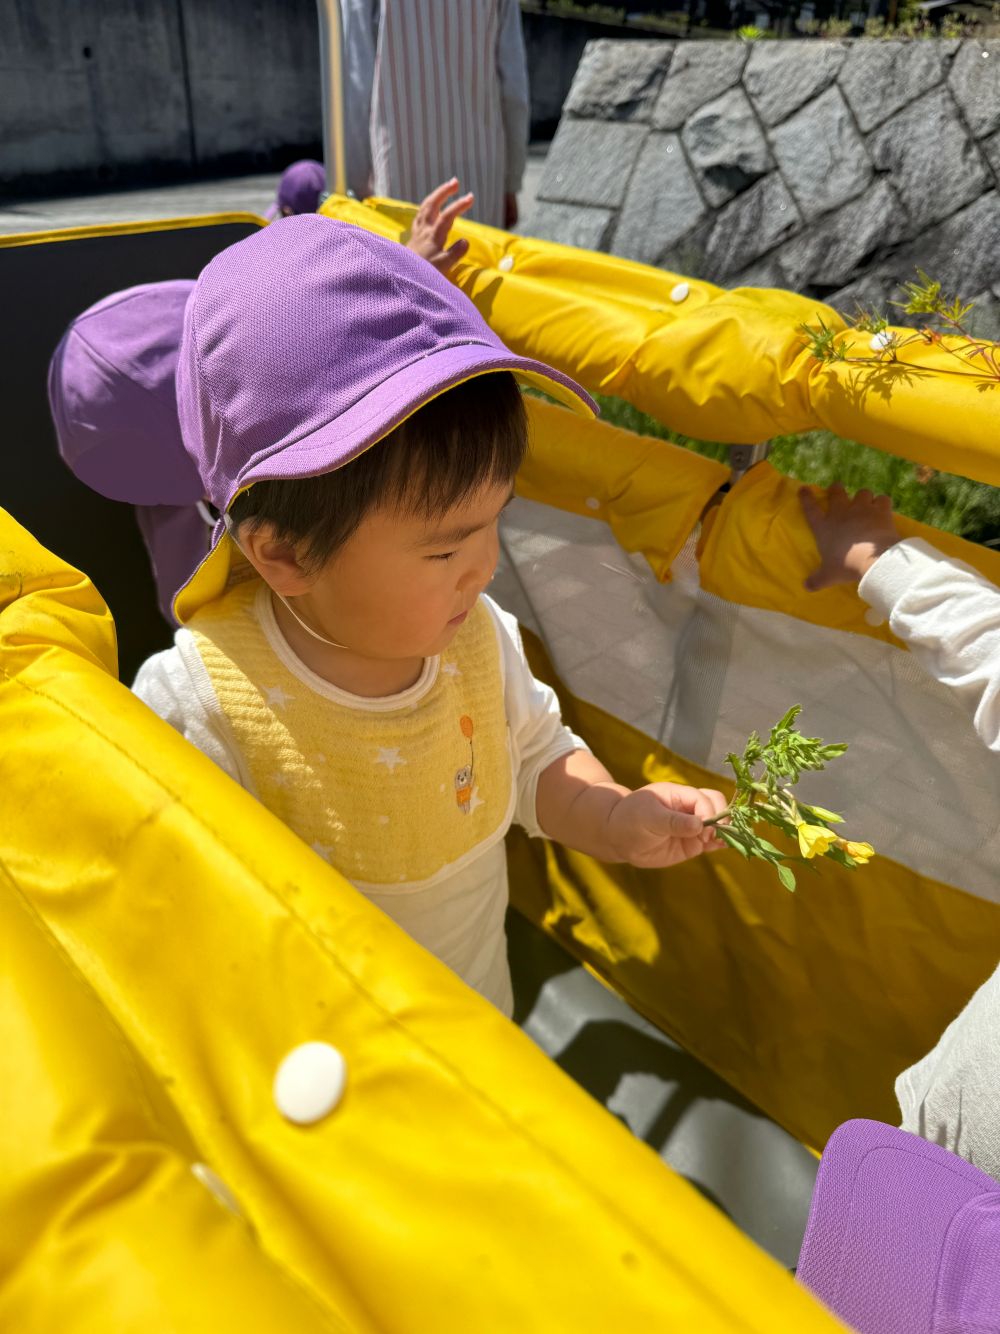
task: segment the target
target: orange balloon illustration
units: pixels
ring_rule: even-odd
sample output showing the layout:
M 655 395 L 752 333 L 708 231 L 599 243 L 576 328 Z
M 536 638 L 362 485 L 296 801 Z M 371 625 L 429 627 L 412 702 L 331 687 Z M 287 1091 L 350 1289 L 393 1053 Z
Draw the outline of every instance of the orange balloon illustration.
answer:
M 467 739 L 471 740 L 473 735 L 473 721 L 469 716 L 463 715 L 460 719 L 460 727 L 463 734 Z

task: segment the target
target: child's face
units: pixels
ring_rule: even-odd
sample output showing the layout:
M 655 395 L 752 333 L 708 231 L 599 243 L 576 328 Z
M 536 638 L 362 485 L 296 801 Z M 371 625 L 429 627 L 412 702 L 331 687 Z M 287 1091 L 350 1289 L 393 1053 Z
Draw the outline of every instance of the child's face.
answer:
M 437 519 L 379 511 L 370 512 L 347 542 L 309 582 L 300 603 L 327 635 L 362 656 L 388 661 L 431 656 L 444 651 L 493 575 L 499 555 L 498 520 L 512 493 L 508 485 L 485 487 Z

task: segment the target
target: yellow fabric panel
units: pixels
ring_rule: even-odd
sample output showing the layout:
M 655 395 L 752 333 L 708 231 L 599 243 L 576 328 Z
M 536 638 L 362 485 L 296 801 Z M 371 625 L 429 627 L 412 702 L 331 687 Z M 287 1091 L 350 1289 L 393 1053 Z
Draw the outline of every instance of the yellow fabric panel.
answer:
M 257 1334 L 346 1330 L 265 1258 L 245 1223 L 226 1210 L 190 1172 L 198 1156 L 158 1084 L 130 1050 L 104 1010 L 0 868 L 0 971 L 4 997 L 0 1010 L 0 1284 L 0 1327 L 18 1334 L 50 1334 L 58 1329 L 78 1334 L 218 1334 L 232 1329 Z
M 927 879 L 881 857 L 856 872 L 825 862 L 815 876 L 802 867 L 796 894 L 782 890 L 772 868 L 727 850 L 661 872 L 606 865 L 514 832 L 509 838 L 512 899 L 521 911 L 548 931 L 632 1005 L 797 1137 L 818 1149 L 837 1125 L 854 1116 L 899 1123 L 893 1087 L 896 1074 L 927 1052 L 973 992 L 996 967 L 1000 907 Z M 534 673 L 560 689 L 564 716 L 620 781 L 632 787 L 662 779 L 732 791 L 731 781 L 673 755 L 623 722 L 563 691 L 540 642 L 525 630 L 525 645 Z
M 809 1333 L 840 1328 L 793 1280 L 552 1064 L 528 1039 L 320 861 L 307 847 L 75 647 L 94 602 L 66 609 L 58 635 L 47 607 L 49 588 L 83 583 L 49 556 L 50 582 L 37 596 L 6 579 L 0 618 L 0 732 L 18 742 L 0 749 L 0 864 L 6 872 L 3 894 L 17 888 L 94 993 L 130 1050 L 161 1084 L 198 1151 L 232 1189 L 266 1255 L 353 1329 L 389 1334 L 404 1331 L 664 1329 Z M 276 1066 L 290 1048 L 305 1040 L 329 1040 L 347 1059 L 347 1090 L 339 1108 L 315 1127 L 295 1127 L 277 1114 L 270 1089 Z M 0 517 L 0 547 L 44 575 L 46 556 L 9 518 Z M 34 639 L 37 598 L 43 642 Z M 116 1116 L 113 1088 L 104 1113 Z
M 778 472 L 766 461 L 754 466 L 708 515 L 699 549 L 700 578 L 703 589 L 734 602 L 788 614 L 808 622 L 860 634 L 897 645 L 901 643 L 885 624 L 874 626 L 864 619 L 869 608 L 852 586 L 843 584 L 814 593 L 803 588 L 804 580 L 819 564 L 815 541 L 803 514 L 798 495 L 800 483 Z M 897 522 L 902 537 L 921 537 L 946 554 L 967 563 L 1000 586 L 1000 553 L 899 515 Z M 811 488 L 818 497 L 826 494 L 821 488 Z
M 736 288 L 728 291 L 691 279 L 689 297 L 677 304 L 670 294 L 679 277 L 652 267 L 458 220 L 452 232 L 471 241 L 469 251 L 451 275 L 512 350 L 543 360 L 575 377 L 590 391 L 619 395 L 672 428 L 701 439 L 748 443 L 820 427 L 933 467 L 1000 485 L 1000 387 L 981 393 L 984 382 L 941 347 L 919 342 L 899 352 L 900 364 L 867 370 L 845 362 L 826 367 L 807 353 L 797 326 L 822 321 L 841 332 L 845 322 L 831 307 L 797 294 L 771 289 Z M 333 196 L 321 211 L 397 238 L 405 234 L 414 209 L 394 201 L 372 200 L 363 204 Z M 869 334 L 849 334 L 852 355 L 871 356 Z
M 669 579 L 670 567 L 712 497 L 729 478 L 729 468 L 689 450 L 598 421 L 583 420 L 569 411 L 530 397 L 526 401 L 532 444 L 517 478 L 517 495 L 608 523 L 624 551 L 643 553 L 659 580 Z

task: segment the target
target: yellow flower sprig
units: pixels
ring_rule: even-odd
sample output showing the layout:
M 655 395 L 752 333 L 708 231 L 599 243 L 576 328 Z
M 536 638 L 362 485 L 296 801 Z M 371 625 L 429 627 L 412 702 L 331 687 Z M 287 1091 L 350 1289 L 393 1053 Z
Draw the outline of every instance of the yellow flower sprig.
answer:
M 864 865 L 875 855 L 870 843 L 844 839 L 831 826 L 844 822 L 838 813 L 798 800 L 792 791 L 802 772 L 822 770 L 829 761 L 842 755 L 848 747 L 843 743 L 824 743 L 821 739 L 806 737 L 793 726 L 802 706 L 794 706 L 774 725 L 765 743 L 756 732 L 751 734 L 742 756 L 726 756 L 736 778 L 736 792 L 727 810 L 706 823 L 714 825 L 720 838 L 746 858 L 758 858 L 772 863 L 783 887 L 794 892 L 796 877 L 787 862 L 828 857 L 849 868 Z M 797 843 L 799 857 L 780 850 L 756 832 L 756 825 L 768 824 Z
M 861 367 L 866 373 L 885 372 L 887 367 L 908 365 L 899 361 L 898 352 L 911 345 L 934 344 L 960 363 L 962 369 L 949 368 L 950 373 L 969 376 L 987 384 L 1000 381 L 1000 350 L 995 342 L 975 336 L 967 326 L 967 318 L 975 303 L 945 296 L 940 284 L 918 268 L 918 281 L 903 284 L 904 301 L 890 302 L 909 316 L 926 317 L 928 322 L 907 335 L 891 329 L 887 316 L 860 308 L 848 325 L 854 332 L 871 334 L 867 353 L 859 354 L 849 338 L 826 324 L 819 315 L 815 326 L 803 323 L 798 326 L 805 347 L 812 357 L 826 364 L 845 362 Z M 941 374 L 945 366 L 921 364 L 921 374 Z

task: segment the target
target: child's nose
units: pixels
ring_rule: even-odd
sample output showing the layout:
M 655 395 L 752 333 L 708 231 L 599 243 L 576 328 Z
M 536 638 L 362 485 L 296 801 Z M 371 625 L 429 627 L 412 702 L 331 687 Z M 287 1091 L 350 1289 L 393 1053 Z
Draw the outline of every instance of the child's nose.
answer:
M 477 589 L 481 591 L 486 588 L 492 579 L 499 557 L 499 543 L 497 535 L 493 532 L 478 550 L 474 559 L 460 580 L 460 587 L 464 593 Z

